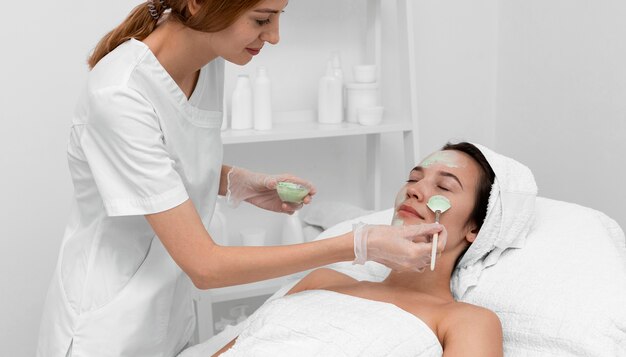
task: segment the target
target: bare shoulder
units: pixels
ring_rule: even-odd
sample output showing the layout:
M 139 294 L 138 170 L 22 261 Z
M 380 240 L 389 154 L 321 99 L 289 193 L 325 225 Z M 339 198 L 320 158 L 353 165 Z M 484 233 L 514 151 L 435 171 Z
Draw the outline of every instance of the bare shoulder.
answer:
M 502 341 L 502 327 L 498 316 L 492 311 L 488 309 L 474 305 L 460 302 L 450 304 L 449 313 L 445 315 L 440 324 L 443 334 L 443 340 L 444 356 L 462 356 L 501 357 L 503 354 Z
M 291 294 L 307 290 L 318 289 L 322 289 L 334 286 L 353 283 L 358 281 L 349 276 L 328 268 L 320 268 L 311 272 L 296 284 L 287 294 Z

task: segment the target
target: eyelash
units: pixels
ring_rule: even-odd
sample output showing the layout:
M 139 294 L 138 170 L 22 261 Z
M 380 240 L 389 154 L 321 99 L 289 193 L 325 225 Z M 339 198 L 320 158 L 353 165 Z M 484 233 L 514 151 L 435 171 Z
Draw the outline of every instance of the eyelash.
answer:
M 450 192 L 450 190 L 442 186 L 436 186 L 440 189 L 444 191 L 446 191 Z M 419 181 L 417 180 L 410 180 L 410 179 L 405 182 L 410 183 L 414 183 Z
M 268 17 L 268 19 L 260 20 L 256 20 L 257 24 L 261 26 L 266 25 L 271 23 L 271 21 Z

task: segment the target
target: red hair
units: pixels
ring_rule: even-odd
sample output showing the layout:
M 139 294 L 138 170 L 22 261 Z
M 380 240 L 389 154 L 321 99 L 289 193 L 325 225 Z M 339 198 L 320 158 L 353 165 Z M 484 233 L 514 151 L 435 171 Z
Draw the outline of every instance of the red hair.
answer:
M 194 30 L 205 32 L 218 32 L 233 24 L 244 12 L 257 4 L 262 0 L 167 0 L 166 2 L 156 1 L 152 2 L 148 1 L 135 7 L 123 22 L 103 37 L 96 46 L 88 59 L 89 68 L 92 69 L 101 59 L 118 46 L 129 39 L 134 38 L 140 41 L 146 38 L 156 27 L 158 19 L 154 18 L 150 11 L 151 6 L 159 16 L 166 10 L 163 4 L 172 9 L 166 21 L 176 21 Z M 200 7 L 196 15 L 191 15 L 188 5 L 190 1 L 196 1 Z

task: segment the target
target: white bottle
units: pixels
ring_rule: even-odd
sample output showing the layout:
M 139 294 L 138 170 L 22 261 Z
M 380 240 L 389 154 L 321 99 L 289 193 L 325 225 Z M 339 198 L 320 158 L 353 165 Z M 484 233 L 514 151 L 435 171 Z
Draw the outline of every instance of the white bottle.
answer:
M 240 74 L 237 79 L 236 85 L 232 95 L 231 116 L 231 128 L 234 130 L 239 130 L 250 129 L 253 127 L 252 114 L 252 93 L 250 80 L 248 75 L 244 74 Z
M 331 54 L 331 58 L 333 69 L 333 74 L 338 78 L 339 78 L 343 86 L 344 79 L 343 76 L 343 72 L 341 64 L 341 60 L 338 52 L 334 52 Z
M 221 208 L 221 203 L 218 201 L 215 206 L 215 209 L 209 227 L 209 232 L 212 238 L 217 244 L 222 245 L 229 245 L 229 236 L 226 218 Z
M 342 88 L 342 103 L 343 117 L 345 117 L 346 103 L 346 91 L 344 77 L 341 62 L 340 55 L 338 51 L 331 52 L 331 59 L 333 67 L 333 74 L 340 80 Z
M 222 108 L 222 118 L 221 131 L 223 131 L 227 129 L 228 127 L 228 115 L 226 99 L 226 95 L 223 95 Z
M 297 211 L 290 215 L 286 215 L 283 225 L 281 237 L 282 239 L 282 244 L 285 245 L 304 243 L 305 240 L 301 222 L 298 215 Z
M 329 61 L 327 65 L 327 70 L 325 75 L 319 80 L 318 97 L 318 122 L 325 124 L 340 124 L 343 120 L 343 107 L 342 100 L 343 92 L 341 80 L 335 76 L 332 61 Z
M 263 66 L 259 66 L 257 69 L 257 75 L 254 84 L 253 98 L 254 108 L 254 130 L 270 130 L 272 127 L 272 109 L 271 86 L 271 82 L 267 74 L 267 69 Z

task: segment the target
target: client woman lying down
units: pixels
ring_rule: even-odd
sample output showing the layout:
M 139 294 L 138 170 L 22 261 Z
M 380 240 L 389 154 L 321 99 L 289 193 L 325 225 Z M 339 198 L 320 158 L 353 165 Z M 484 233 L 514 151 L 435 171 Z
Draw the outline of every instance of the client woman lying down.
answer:
M 410 172 L 407 182 L 401 189 L 395 203 L 394 224 L 429 224 L 434 222 L 434 214 L 426 205 L 432 195 L 442 195 L 449 199 L 451 206 L 441 217 L 440 222 L 447 230 L 445 249 L 437 259 L 434 271 L 413 272 L 393 270 L 383 282 L 359 281 L 331 269 L 317 269 L 305 277 L 288 292 L 287 296 L 268 302 L 251 316 L 241 334 L 218 352 L 216 356 L 391 356 L 502 356 L 502 332 L 500 322 L 495 313 L 482 307 L 455 301 L 450 289 L 450 279 L 456 263 L 475 239 L 485 217 L 491 187 L 494 180 L 494 173 L 484 156 L 474 145 L 468 143 L 446 144 L 442 150 L 432 154 Z

